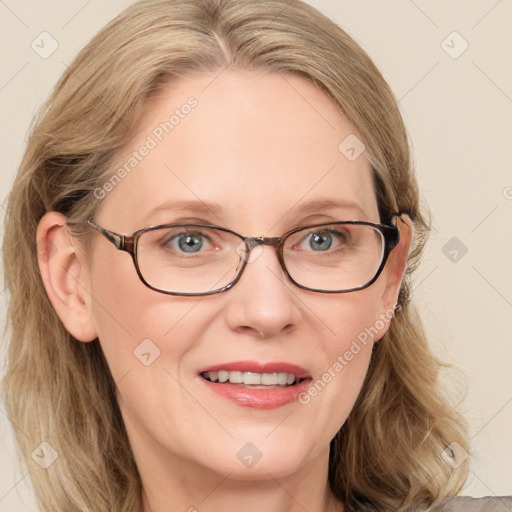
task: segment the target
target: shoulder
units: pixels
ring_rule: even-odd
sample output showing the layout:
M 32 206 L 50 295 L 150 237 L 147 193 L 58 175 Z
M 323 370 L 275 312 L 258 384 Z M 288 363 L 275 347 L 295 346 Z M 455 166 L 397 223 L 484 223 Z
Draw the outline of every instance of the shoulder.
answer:
M 484 497 L 480 498 L 464 497 L 453 497 L 442 501 L 438 507 L 434 508 L 433 512 L 510 512 L 512 509 L 512 496 L 497 496 L 493 497 Z

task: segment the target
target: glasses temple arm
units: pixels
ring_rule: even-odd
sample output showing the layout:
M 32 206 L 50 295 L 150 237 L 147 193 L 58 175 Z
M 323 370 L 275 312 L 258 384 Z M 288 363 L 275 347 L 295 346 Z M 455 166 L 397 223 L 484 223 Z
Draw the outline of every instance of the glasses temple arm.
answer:
M 91 221 L 92 220 L 87 220 L 85 223 L 97 231 L 101 234 L 108 240 L 119 250 L 125 250 L 127 249 L 126 245 L 128 245 L 124 235 L 121 235 L 105 229 Z

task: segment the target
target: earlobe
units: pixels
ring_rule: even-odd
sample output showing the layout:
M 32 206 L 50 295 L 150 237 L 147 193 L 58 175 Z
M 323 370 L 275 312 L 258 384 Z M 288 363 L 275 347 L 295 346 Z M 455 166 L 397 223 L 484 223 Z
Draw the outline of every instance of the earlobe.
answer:
M 42 278 L 48 297 L 61 321 L 70 334 L 80 341 L 86 342 L 93 341 L 98 336 L 93 322 L 90 293 L 87 288 L 85 265 L 80 260 L 80 256 L 75 247 L 76 243 L 66 228 L 66 216 L 57 212 L 48 212 L 40 220 L 36 235 L 38 262 Z

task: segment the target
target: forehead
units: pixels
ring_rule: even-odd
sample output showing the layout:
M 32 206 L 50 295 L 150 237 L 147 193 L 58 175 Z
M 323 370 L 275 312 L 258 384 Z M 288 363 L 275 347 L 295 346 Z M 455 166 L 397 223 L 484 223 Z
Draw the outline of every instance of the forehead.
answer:
M 280 223 L 289 223 L 305 212 L 311 214 L 311 204 L 351 203 L 353 207 L 341 206 L 338 210 L 328 209 L 335 217 L 378 221 L 378 216 L 370 165 L 364 155 L 349 159 L 339 146 L 348 137 L 354 137 L 357 132 L 345 119 L 331 98 L 306 79 L 290 74 L 251 72 L 237 72 L 226 70 L 217 75 L 203 74 L 178 80 L 159 92 L 148 102 L 136 135 L 117 156 L 115 170 L 120 179 L 111 180 L 99 214 L 121 229 L 136 229 L 159 222 L 172 221 L 181 207 L 172 208 L 172 203 L 187 204 L 187 212 L 193 210 L 193 202 L 202 207 L 201 219 L 239 229 L 264 231 Z M 209 203 L 217 205 L 210 213 L 217 218 L 206 218 Z M 164 203 L 171 208 L 161 208 L 153 215 L 152 209 Z

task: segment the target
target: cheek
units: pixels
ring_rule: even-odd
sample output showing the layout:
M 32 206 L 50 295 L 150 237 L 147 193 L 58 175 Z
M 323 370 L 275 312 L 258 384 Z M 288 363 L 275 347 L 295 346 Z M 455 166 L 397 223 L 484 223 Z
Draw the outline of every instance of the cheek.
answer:
M 99 270 L 93 275 L 94 317 L 101 346 L 117 387 L 117 398 L 128 430 L 138 439 L 148 435 L 148 443 L 155 439 L 177 453 L 184 449 L 181 445 L 197 428 L 197 419 L 201 418 L 204 424 L 205 411 L 195 401 L 190 399 L 189 388 L 193 378 L 192 371 L 196 348 L 205 331 L 215 320 L 215 310 L 199 297 L 184 298 L 164 295 L 148 288 L 136 276 L 132 277 L 129 269 L 120 269 Z M 169 432 L 175 433 L 171 438 Z
M 152 372 L 148 371 L 149 367 L 165 367 L 174 370 L 187 351 L 191 349 L 210 319 L 207 315 L 197 316 L 195 312 L 201 301 L 199 297 L 182 298 L 163 294 L 150 289 L 143 284 L 138 277 L 131 261 L 127 255 L 117 253 L 113 255 L 122 260 L 118 266 L 97 264 L 93 270 L 91 277 L 91 294 L 93 302 L 93 314 L 100 342 L 115 379 L 119 378 L 130 371 L 136 375 L 141 384 L 152 379 Z
M 390 316 L 384 315 L 381 299 L 383 290 L 378 286 L 373 286 L 362 290 L 345 294 L 325 296 L 324 302 L 319 302 L 315 311 L 320 321 L 325 327 L 329 335 L 325 335 L 321 343 L 323 352 L 333 357 L 343 354 L 347 351 L 351 351 L 355 354 L 359 352 L 357 346 L 363 349 L 368 346 L 372 346 L 374 342 L 380 339 L 387 329 Z M 346 355 L 350 359 L 351 355 Z
M 328 439 L 332 438 L 346 420 L 359 394 L 366 376 L 374 343 L 383 336 L 389 322 L 382 313 L 379 299 L 381 291 L 378 287 L 370 288 L 339 297 L 329 303 L 327 298 L 325 305 L 317 310 L 318 315 L 330 335 L 325 335 L 321 343 L 321 363 L 316 366 L 317 372 L 309 389 L 298 398 L 305 410 L 305 415 L 313 421 L 316 427 L 322 431 Z

